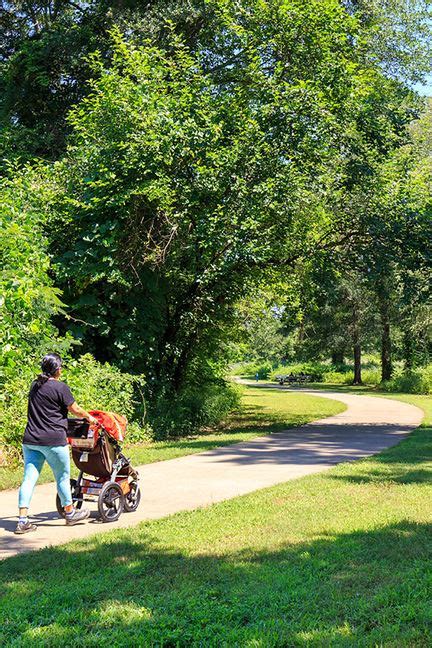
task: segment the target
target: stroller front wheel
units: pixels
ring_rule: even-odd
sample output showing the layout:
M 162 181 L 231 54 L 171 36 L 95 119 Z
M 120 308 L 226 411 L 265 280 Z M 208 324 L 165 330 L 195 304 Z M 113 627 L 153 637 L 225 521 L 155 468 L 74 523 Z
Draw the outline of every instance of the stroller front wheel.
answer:
M 127 512 L 132 512 L 136 511 L 139 505 L 141 498 L 141 491 L 137 481 L 132 481 L 130 484 L 130 491 L 125 495 L 124 506 L 124 510 Z
M 98 508 L 101 519 L 105 522 L 113 522 L 118 520 L 124 508 L 124 500 L 125 500 L 123 492 L 119 484 L 115 482 L 108 481 L 104 485 L 98 499 Z
M 76 492 L 77 480 L 72 478 L 70 480 L 70 484 L 74 508 L 81 509 L 83 504 L 83 500 L 82 496 L 77 496 Z M 58 512 L 61 517 L 65 518 L 65 512 L 60 499 L 59 495 L 57 493 L 56 500 L 56 507 Z

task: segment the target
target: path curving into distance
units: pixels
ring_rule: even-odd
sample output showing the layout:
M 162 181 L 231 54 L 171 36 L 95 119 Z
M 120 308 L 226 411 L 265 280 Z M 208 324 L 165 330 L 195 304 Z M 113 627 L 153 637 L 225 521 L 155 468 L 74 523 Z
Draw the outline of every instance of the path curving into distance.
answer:
M 139 509 L 134 513 L 124 513 L 116 523 L 102 524 L 96 521 L 97 505 L 89 503 L 93 513 L 90 520 L 74 527 L 66 527 L 55 510 L 55 483 L 45 484 L 36 487 L 31 508 L 34 520 L 38 525 L 38 531 L 22 536 L 14 536 L 17 511 L 17 490 L 0 491 L 0 558 L 5 558 L 19 553 L 64 543 L 115 529 L 133 526 L 144 520 L 159 518 L 185 510 L 191 510 L 330 468 L 337 463 L 351 461 L 373 454 L 396 444 L 421 423 L 424 413 L 417 407 L 394 400 L 370 396 L 302 389 L 304 393 L 340 401 L 348 406 L 342 413 L 276 434 L 259 437 L 245 442 L 179 458 L 138 467 L 143 495 Z

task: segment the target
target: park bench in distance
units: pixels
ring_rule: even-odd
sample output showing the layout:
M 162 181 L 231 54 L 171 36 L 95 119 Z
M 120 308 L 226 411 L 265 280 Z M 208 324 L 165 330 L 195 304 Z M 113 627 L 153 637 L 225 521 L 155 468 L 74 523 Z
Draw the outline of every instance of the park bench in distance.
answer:
M 277 375 L 276 379 L 280 385 L 289 384 L 302 384 L 313 381 L 313 376 L 309 374 L 299 373 L 301 374 Z

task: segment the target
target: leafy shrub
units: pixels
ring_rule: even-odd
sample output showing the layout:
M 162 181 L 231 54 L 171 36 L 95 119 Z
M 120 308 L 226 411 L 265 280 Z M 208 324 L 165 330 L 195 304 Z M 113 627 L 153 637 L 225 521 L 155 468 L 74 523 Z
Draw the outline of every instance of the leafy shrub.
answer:
M 249 363 L 241 365 L 236 371 L 236 375 L 244 376 L 251 379 L 255 379 L 257 372 L 260 380 L 264 380 L 268 378 L 273 368 L 271 363 L 265 363 L 259 362 L 257 363 Z
M 148 422 L 133 421 L 131 422 L 129 421 L 126 440 L 128 444 L 134 444 L 142 442 L 151 440 L 153 437 L 153 431 L 151 427 Z
M 323 377 L 323 382 L 329 384 L 340 384 L 349 385 L 353 383 L 354 379 L 354 374 L 351 368 L 347 372 L 330 371 L 325 373 Z M 376 385 L 380 383 L 381 378 L 380 369 L 362 369 L 362 383 L 370 385 Z
M 20 450 L 22 438 L 26 421 L 27 401 L 29 386 L 36 373 L 31 367 L 23 367 L 17 373 L 4 383 L 0 403 L 0 446 L 1 454 L 7 463 L 12 463 L 18 460 L 20 456 Z
M 128 442 L 136 442 L 148 437 L 150 432 L 149 426 L 140 424 L 144 414 L 144 402 L 136 397 L 144 383 L 143 377 L 129 375 L 110 365 L 97 362 L 91 355 L 87 354 L 77 359 L 65 363 L 67 367 L 62 376 L 69 385 L 77 402 L 86 409 L 100 409 L 116 411 L 126 416 L 131 422 L 129 427 Z M 26 422 L 27 399 L 30 384 L 39 372 L 38 362 L 29 362 L 6 381 L 0 404 L 0 443 L 1 453 L 9 463 L 19 459 L 21 442 Z
M 145 383 L 143 376 L 132 375 L 121 371 L 116 367 L 106 363 L 102 364 L 98 362 L 90 354 L 86 354 L 68 363 L 65 378 L 71 388 L 73 394 L 78 402 L 86 409 L 98 409 L 118 412 L 127 417 L 129 421 L 127 439 L 128 443 L 135 443 L 151 437 L 151 428 L 145 420 L 146 408 L 142 389 Z
M 354 378 L 354 374 L 350 371 L 346 372 L 328 371 L 323 375 L 322 382 L 329 384 L 352 384 Z
M 241 392 L 238 386 L 221 379 L 216 381 L 190 386 L 179 396 L 173 397 L 167 394 L 159 397 L 150 413 L 150 419 L 155 439 L 159 440 L 171 437 L 179 437 L 194 433 L 200 428 L 215 425 L 225 418 L 230 412 L 239 406 L 241 397 Z
M 398 392 L 422 394 L 432 394 L 432 364 L 430 364 L 425 367 L 414 369 L 410 371 L 404 371 L 397 374 L 392 380 L 382 383 L 382 387 L 385 391 L 392 392 Z
M 381 370 L 378 368 L 372 368 L 370 369 L 362 369 L 362 380 L 364 384 L 371 385 L 379 385 L 381 382 Z
M 95 360 L 91 354 L 85 354 L 78 359 L 66 362 L 66 368 L 62 377 L 68 384 L 78 403 L 86 409 L 96 409 L 116 411 L 131 419 L 134 415 L 139 404 L 136 398 L 136 388 L 145 386 L 142 376 L 135 376 L 121 372 L 118 368 L 107 363 L 102 364 Z
M 12 180 L 6 177 L 1 182 L 0 256 L 2 263 L 0 278 L 0 337 L 2 342 L 0 350 L 0 388 L 6 379 L 13 375 L 25 365 L 29 357 L 37 355 L 43 346 L 56 337 L 56 331 L 50 320 L 61 306 L 58 289 L 54 287 L 49 275 L 50 265 L 47 250 L 48 243 L 43 233 L 44 211 L 42 204 L 49 200 L 49 191 L 48 184 L 44 189 L 36 169 L 26 168 Z

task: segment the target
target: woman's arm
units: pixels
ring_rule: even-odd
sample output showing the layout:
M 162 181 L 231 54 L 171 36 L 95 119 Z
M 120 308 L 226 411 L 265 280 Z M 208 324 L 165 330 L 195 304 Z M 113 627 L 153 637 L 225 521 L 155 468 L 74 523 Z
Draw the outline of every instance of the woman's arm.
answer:
M 99 421 L 85 410 L 83 409 L 74 401 L 69 407 L 68 405 L 68 411 L 70 412 L 76 416 L 81 418 L 85 418 L 90 424 L 97 424 L 98 422 Z

